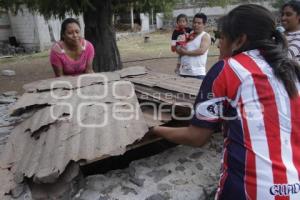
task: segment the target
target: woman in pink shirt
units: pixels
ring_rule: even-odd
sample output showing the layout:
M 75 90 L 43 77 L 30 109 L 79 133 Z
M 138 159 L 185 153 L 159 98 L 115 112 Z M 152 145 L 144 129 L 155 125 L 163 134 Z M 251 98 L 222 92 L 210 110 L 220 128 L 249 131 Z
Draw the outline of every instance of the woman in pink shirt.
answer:
M 50 62 L 53 68 L 54 72 L 57 77 L 67 75 L 77 75 L 85 73 L 93 73 L 92 63 L 94 56 L 94 48 L 92 44 L 88 41 L 82 38 L 80 32 L 80 25 L 77 20 L 72 18 L 67 18 L 69 19 L 64 20 L 61 27 L 61 40 L 57 42 L 52 46 L 50 54 Z

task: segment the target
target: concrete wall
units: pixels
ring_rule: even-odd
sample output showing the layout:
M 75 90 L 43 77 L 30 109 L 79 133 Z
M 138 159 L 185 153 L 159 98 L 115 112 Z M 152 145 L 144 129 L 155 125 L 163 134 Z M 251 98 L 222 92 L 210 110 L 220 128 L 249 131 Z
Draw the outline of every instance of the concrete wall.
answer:
M 183 13 L 190 17 L 193 17 L 196 13 L 201 12 L 202 12 L 209 16 L 223 15 L 227 13 L 234 8 L 238 6 L 239 5 L 231 5 L 223 8 L 221 7 L 212 7 L 196 8 L 178 9 L 173 11 L 173 17 L 175 17 L 180 14 Z M 271 2 L 260 1 L 262 2 L 258 4 L 263 6 L 267 8 L 272 11 L 276 11 L 276 9 L 272 7 Z
M 163 21 L 164 17 L 163 13 L 157 13 L 156 16 L 156 28 L 159 29 L 163 27 Z
M 141 24 L 141 32 L 150 32 L 149 16 L 149 14 L 147 13 L 142 13 L 140 14 Z
M 7 41 L 8 39 L 8 37 L 12 35 L 10 23 L 9 18 L 7 13 L 3 11 L 0 11 L 0 43 L 4 42 L 2 41 Z
M 55 41 L 59 41 L 60 39 L 60 33 L 61 25 L 62 21 L 60 20 L 49 20 L 47 21 L 49 32 L 51 42 L 52 40 Z
M 35 18 L 35 22 L 37 27 L 38 35 L 37 33 L 38 37 L 39 50 L 42 51 L 47 49 L 51 47 L 52 45 L 52 43 L 49 30 L 48 24 L 45 20 L 44 17 L 40 16 L 41 15 L 36 15 Z
M 33 48 L 38 49 L 39 47 L 39 42 L 38 27 L 36 23 L 35 22 L 35 16 L 29 13 L 27 9 L 24 8 L 24 12 L 20 12 L 16 15 L 12 14 L 14 13 L 9 13 L 10 22 L 11 24 L 12 35 L 16 37 L 17 41 L 18 41 L 22 44 L 21 45 L 27 48 Z
M 180 14 L 182 13 L 187 15 L 189 19 L 190 23 L 189 24 L 191 27 L 192 23 L 192 19 L 195 14 L 200 12 L 204 13 L 208 16 L 207 27 L 211 28 L 216 26 L 217 20 L 221 16 L 226 14 L 234 8 L 238 6 L 238 4 L 234 5 L 230 5 L 223 8 L 221 7 L 205 7 L 201 8 L 197 7 L 193 8 L 179 9 L 173 10 L 173 19 L 171 20 L 165 20 L 164 23 L 164 27 L 167 28 L 173 28 L 176 24 L 176 17 Z M 279 10 L 274 8 L 273 8 L 270 1 L 260 1 L 259 3 L 255 3 L 265 7 L 271 11 L 275 13 Z M 279 19 L 276 20 L 279 21 Z
M 34 51 L 42 51 L 51 47 L 53 42 L 60 40 L 60 30 L 62 21 L 58 19 L 52 18 L 46 21 L 44 17 L 38 14 L 34 13 L 30 13 L 28 9 L 23 8 L 23 12 L 20 12 L 16 15 L 12 13 L 5 13 L 1 15 L 0 19 L 0 40 L 7 41 L 9 36 L 15 36 L 16 38 L 21 44 L 26 49 L 30 49 Z M 72 16 L 78 19 L 81 25 L 82 31 L 82 35 L 84 35 L 84 24 L 82 16 Z M 2 27 L 10 27 L 5 29 L 1 28 Z

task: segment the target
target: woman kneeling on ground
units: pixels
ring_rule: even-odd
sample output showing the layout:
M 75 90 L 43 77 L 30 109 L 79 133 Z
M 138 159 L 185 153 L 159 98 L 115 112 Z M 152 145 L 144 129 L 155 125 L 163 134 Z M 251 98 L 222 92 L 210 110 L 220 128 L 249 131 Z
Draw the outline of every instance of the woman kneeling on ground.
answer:
M 75 19 L 69 18 L 63 21 L 61 28 L 61 40 L 57 42 L 52 46 L 50 54 L 50 62 L 53 68 L 56 77 L 67 75 L 77 75 L 85 73 L 93 73 L 92 63 L 94 58 L 94 47 L 90 42 L 86 40 L 81 37 L 81 30 L 79 22 Z

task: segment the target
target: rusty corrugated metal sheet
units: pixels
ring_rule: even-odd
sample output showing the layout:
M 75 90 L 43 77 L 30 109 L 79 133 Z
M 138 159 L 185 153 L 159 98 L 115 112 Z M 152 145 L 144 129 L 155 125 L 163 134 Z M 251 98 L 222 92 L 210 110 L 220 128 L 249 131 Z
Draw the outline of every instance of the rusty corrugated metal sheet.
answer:
M 131 81 L 135 84 L 135 91 L 138 97 L 142 102 L 140 105 L 143 110 L 144 104 L 145 103 L 146 107 L 148 102 L 152 102 L 156 104 L 159 109 L 163 112 L 165 112 L 169 110 L 176 119 L 188 119 L 192 114 L 193 106 L 201 84 L 202 82 L 201 80 L 193 78 L 185 78 L 174 75 L 163 74 L 149 71 L 144 75 L 128 78 L 125 79 Z M 157 123 L 155 119 L 153 124 Z M 173 120 L 168 120 L 167 122 Z
M 67 76 L 42 80 L 37 81 L 27 84 L 26 83 L 23 87 L 26 92 L 30 92 L 45 91 L 52 89 L 57 89 L 61 88 L 67 89 L 78 88 L 100 83 L 113 81 L 120 80 L 120 77 L 124 77 L 142 75 L 147 73 L 147 71 L 145 67 L 141 66 L 136 66 L 134 67 L 124 68 L 124 69 L 114 72 L 106 72 L 90 74 L 85 74 L 78 76 Z
M 106 73 L 105 79 L 102 75 L 88 76 L 78 84 L 78 77 L 66 77 L 35 82 L 24 86 L 27 91 L 14 106 L 11 111 L 17 113 L 17 111 L 27 112 L 33 108 L 37 110 L 32 116 L 14 129 L 10 137 L 4 152 L 1 154 L 0 169 L 5 170 L 10 169 L 9 174 L 5 173 L 0 174 L 10 181 L 12 176 L 19 177 L 31 177 L 37 182 L 54 182 L 63 171 L 69 162 L 73 160 L 85 164 L 105 157 L 124 153 L 127 145 L 131 148 L 150 142 L 146 136 L 140 143 L 135 142 L 143 137 L 148 128 L 134 94 L 132 84 L 119 85 L 115 87 L 119 97 L 111 93 L 112 89 L 117 80 L 120 80 L 120 76 L 135 83 L 135 89 L 141 98 L 150 95 L 147 100 L 159 103 L 165 102 L 172 104 L 179 102 L 193 102 L 201 84 L 200 80 L 150 72 L 144 75 L 144 68 L 138 67 L 122 70 L 116 73 Z M 117 103 L 123 109 L 135 107 L 134 119 L 129 120 L 115 120 L 114 115 L 129 116 L 133 113 L 116 112 L 112 106 Z M 147 118 L 148 125 L 157 125 L 172 119 L 168 113 L 160 120 L 152 118 L 152 111 L 146 110 L 143 115 Z M 86 124 L 105 121 L 104 114 L 106 114 L 107 126 L 101 127 L 84 127 L 79 125 L 77 115 Z M 110 92 L 102 98 L 94 97 L 104 94 L 106 84 Z M 69 105 L 73 108 L 77 108 L 82 105 L 81 113 L 76 109 L 72 113 L 68 106 L 63 105 Z M 80 93 L 90 98 L 79 98 Z M 5 191 L 15 183 L 9 183 Z M 176 95 L 170 98 L 165 93 Z M 162 94 L 159 98 L 155 95 L 158 93 Z M 100 105 L 106 105 L 105 109 Z M 51 112 L 55 117 L 51 118 Z
M 24 88 L 26 92 L 30 92 L 45 91 L 52 89 L 58 89 L 60 88 L 71 89 L 83 87 L 99 83 L 108 82 L 113 81 L 120 80 L 120 76 L 118 73 L 110 72 L 106 72 L 102 73 L 84 74 L 83 75 L 77 76 L 65 76 L 61 77 L 42 80 L 37 81 L 26 84 L 22 87 Z
M 184 108 L 185 112 L 183 113 L 190 113 L 193 107 L 194 102 L 198 93 L 202 81 L 198 79 L 192 78 L 185 78 L 173 75 L 163 74 L 149 71 L 147 74 L 129 78 L 125 79 L 131 81 L 135 84 L 135 91 L 137 96 L 140 100 L 154 102 L 159 104 L 163 103 L 164 104 L 175 105 Z
M 7 200 L 12 199 L 8 196 L 7 196 L 10 192 L 11 189 L 16 187 L 16 183 L 15 183 L 13 174 L 7 169 L 4 169 L 0 168 L 0 178 L 1 182 L 0 189 L 0 199 L 3 200 Z
M 157 87 L 178 93 L 190 94 L 196 96 L 199 90 L 202 80 L 197 79 L 193 78 L 185 78 L 173 75 L 159 73 L 148 71 L 148 73 L 144 75 L 128 78 L 127 79 L 135 84 L 139 84 L 145 86 L 147 86 L 153 88 Z
M 122 78 L 130 76 L 134 76 L 146 74 L 147 73 L 147 69 L 143 66 L 134 66 L 132 67 L 124 68 L 124 69 L 117 71 L 116 71 L 120 76 Z
M 37 93 L 28 93 L 24 95 L 13 109 L 20 109 L 37 104 L 48 104 L 44 108 L 40 108 L 34 115 L 16 127 L 13 131 L 9 139 L 1 158 L 0 168 L 10 168 L 14 174 L 22 174 L 27 177 L 32 177 L 35 182 L 54 182 L 63 171 L 70 161 L 78 161 L 82 163 L 94 161 L 108 155 L 117 155 L 122 154 L 126 151 L 126 146 L 143 137 L 148 130 L 147 125 L 140 110 L 133 86 L 130 82 L 120 81 L 112 81 L 107 84 L 96 84 L 66 91 L 73 93 L 68 98 L 64 99 L 58 98 L 65 95 L 66 90 L 60 89 L 55 90 L 55 97 L 48 91 Z M 105 92 L 105 87 L 107 87 L 107 94 L 103 96 Z M 133 109 L 132 113 L 127 111 Z M 117 117 L 124 119 L 124 120 L 117 119 Z M 82 98 L 83 95 L 88 98 Z
M 10 112 L 13 113 L 17 112 L 20 110 L 32 107 L 33 106 L 47 106 L 54 105 L 60 103 L 68 102 L 72 103 L 78 100 L 78 95 L 75 94 L 82 94 L 88 97 L 92 97 L 91 99 L 98 100 L 96 99 L 101 99 L 101 101 L 115 101 L 113 98 L 111 91 L 105 97 L 101 97 L 105 93 L 106 93 L 106 87 L 100 86 L 104 84 L 100 84 L 92 85 L 88 86 L 88 88 L 94 88 L 95 92 L 92 91 L 92 89 L 86 89 L 87 87 L 82 87 L 78 89 L 74 88 L 68 89 L 69 90 L 63 89 L 55 89 L 50 91 L 46 90 L 46 92 L 44 92 L 24 93 L 18 100 L 10 109 Z M 105 84 L 112 88 L 115 83 L 109 82 L 110 83 Z M 51 82 L 52 82 L 56 81 L 52 79 Z M 98 96 L 102 98 L 97 98 L 97 96 Z M 89 98 L 84 98 L 87 99 Z
M 154 100 L 170 104 L 175 104 L 186 103 L 193 104 L 195 100 L 196 97 L 197 96 L 184 93 L 177 93 L 173 91 L 169 91 L 164 89 L 158 88 L 154 88 L 141 85 L 137 84 L 139 85 L 135 85 L 135 90 L 137 94 L 139 99 L 147 100 L 152 101 Z

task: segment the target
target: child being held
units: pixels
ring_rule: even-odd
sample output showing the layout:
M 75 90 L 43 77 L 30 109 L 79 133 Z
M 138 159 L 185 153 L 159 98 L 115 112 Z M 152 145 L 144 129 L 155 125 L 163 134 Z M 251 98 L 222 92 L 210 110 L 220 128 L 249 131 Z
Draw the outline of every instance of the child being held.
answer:
M 186 15 L 184 14 L 180 14 L 177 16 L 176 23 L 176 27 L 172 34 L 171 49 L 174 53 L 175 52 L 177 48 L 181 48 L 186 46 L 187 41 L 189 40 L 192 29 L 188 27 L 188 19 Z M 181 62 L 180 63 L 181 58 L 182 57 L 178 56 L 177 67 L 176 65 L 175 73 L 178 74 Z

